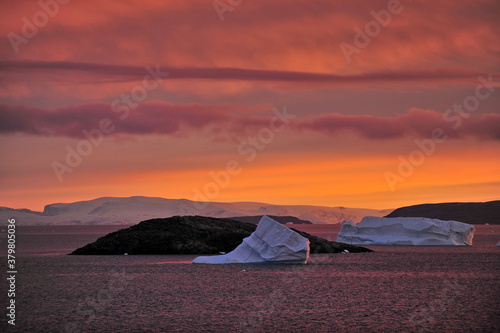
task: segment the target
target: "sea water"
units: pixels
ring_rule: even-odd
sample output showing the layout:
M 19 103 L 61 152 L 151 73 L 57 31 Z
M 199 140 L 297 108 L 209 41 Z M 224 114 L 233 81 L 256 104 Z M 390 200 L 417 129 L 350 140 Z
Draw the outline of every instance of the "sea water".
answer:
M 115 226 L 59 226 L 55 227 L 17 227 L 16 326 L 7 323 L 8 285 L 5 278 L 0 296 L 1 308 L 0 331 L 5 332 L 500 332 L 500 248 L 495 245 L 500 239 L 500 226 L 477 226 L 473 247 L 414 247 L 372 246 L 376 253 L 312 254 L 308 265 L 192 265 L 195 255 L 174 255 L 68 256 L 69 252 L 119 228 Z M 337 226 L 296 226 L 304 230 L 334 240 Z M 5 238 L 0 238 L 2 274 L 8 270 L 6 254 L 7 244 Z

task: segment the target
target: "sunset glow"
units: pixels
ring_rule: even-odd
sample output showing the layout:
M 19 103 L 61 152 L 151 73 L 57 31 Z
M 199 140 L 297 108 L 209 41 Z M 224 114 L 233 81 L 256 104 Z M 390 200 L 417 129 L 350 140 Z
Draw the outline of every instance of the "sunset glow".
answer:
M 432 202 L 499 200 L 500 188 L 500 47 L 498 17 L 500 2 L 493 0 L 459 2 L 453 1 L 243 1 L 223 11 L 211 1 L 21 1 L 2 4 L 0 63 L 0 206 L 41 210 L 45 204 L 86 200 L 106 196 L 124 197 L 137 195 L 227 202 L 250 201 L 283 204 L 360 207 L 381 209 Z

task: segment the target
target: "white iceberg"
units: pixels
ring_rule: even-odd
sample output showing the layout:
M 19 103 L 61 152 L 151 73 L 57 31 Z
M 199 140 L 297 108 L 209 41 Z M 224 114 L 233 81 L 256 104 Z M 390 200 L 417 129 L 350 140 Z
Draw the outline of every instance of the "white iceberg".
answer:
M 340 242 L 359 245 L 472 245 L 473 238 L 475 229 L 473 225 L 455 221 L 448 221 L 419 217 L 401 217 L 389 218 L 365 216 L 357 225 L 349 221 L 342 224 L 341 229 L 337 237 L 337 242 Z
M 309 240 L 287 227 L 275 221 L 267 216 L 263 216 L 260 221 L 255 231 L 248 237 L 244 238 L 241 244 L 232 251 L 224 255 L 205 256 L 201 256 L 194 259 L 193 263 L 213 264 L 258 263 L 281 263 L 306 264 L 309 257 L 310 248 L 309 245 Z

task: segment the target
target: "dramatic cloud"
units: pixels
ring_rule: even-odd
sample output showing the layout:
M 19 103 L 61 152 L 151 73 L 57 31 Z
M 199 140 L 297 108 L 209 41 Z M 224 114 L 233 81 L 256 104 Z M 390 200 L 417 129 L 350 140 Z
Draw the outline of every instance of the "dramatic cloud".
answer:
M 451 138 L 463 138 L 470 137 L 478 139 L 487 139 L 500 140 L 500 114 L 486 114 L 473 116 L 467 113 L 462 114 L 450 112 L 443 114 L 430 110 L 413 109 L 408 112 L 391 117 L 379 117 L 371 115 L 351 115 L 329 114 L 316 117 L 309 121 L 297 124 L 297 128 L 320 132 L 332 136 L 337 136 L 347 132 L 353 133 L 367 139 L 394 139 L 406 137 L 431 138 L 435 129 L 441 129 L 445 135 Z
M 0 148 L 3 152 L 1 200 L 4 204 L 19 207 L 69 200 L 68 192 L 77 199 L 110 195 L 151 195 L 192 198 L 193 189 L 213 180 L 207 175 L 234 158 L 244 163 L 241 151 L 259 153 L 254 163 L 250 164 L 211 200 L 218 201 L 269 201 L 279 203 L 350 205 L 385 208 L 430 201 L 495 199 L 498 195 L 498 158 L 494 153 L 500 144 L 498 103 L 500 95 L 498 0 L 459 1 L 325 0 L 224 1 L 230 8 L 221 15 L 212 0 L 48 1 L 19 0 L 2 2 L 0 53 Z M 402 156 L 406 158 L 416 146 L 414 138 L 427 139 L 439 127 L 449 139 L 391 194 L 382 174 L 388 170 L 397 170 Z M 60 184 L 49 166 L 54 160 L 62 161 L 70 149 L 101 127 L 110 138 L 105 145 L 100 145 Z M 267 143 L 274 106 L 295 115 L 271 143 L 253 148 L 249 136 L 260 137 Z M 457 104 L 465 109 L 450 111 Z M 464 186 L 465 182 L 487 185 Z
M 189 104 L 179 105 L 162 102 L 148 102 L 131 109 L 123 105 L 99 103 L 78 105 L 49 110 L 23 106 L 0 105 L 0 134 L 22 133 L 39 136 L 62 136 L 76 138 L 85 137 L 83 132 L 98 128 L 104 119 L 113 127 L 112 134 L 147 135 L 156 134 L 167 135 L 188 134 L 212 127 L 221 129 L 236 136 L 244 136 L 254 133 L 269 125 L 273 116 L 251 115 L 247 112 L 239 113 L 237 106 Z M 325 134 L 334 138 L 347 133 L 352 133 L 366 139 L 373 140 L 396 139 L 405 137 L 430 138 L 435 129 L 441 129 L 449 138 L 464 138 L 469 137 L 480 139 L 500 140 L 500 114 L 490 114 L 474 115 L 455 113 L 443 114 L 430 110 L 413 109 L 408 112 L 391 117 L 382 117 L 370 115 L 359 115 L 327 114 L 305 119 L 291 119 L 291 127 L 299 131 L 306 130 Z
M 225 20 L 221 22 L 210 0 L 192 1 L 186 2 L 148 1 L 147 5 L 137 2 L 126 3 L 110 1 L 104 5 L 98 1 L 72 2 L 60 7 L 57 15 L 51 18 L 27 44 L 20 44 L 18 57 L 6 37 L 0 53 L 2 59 L 29 59 L 71 60 L 82 62 L 107 63 L 110 59 L 119 64 L 167 64 L 172 67 L 239 68 L 344 74 L 369 73 L 388 70 L 421 70 L 431 67 L 445 67 L 490 71 L 497 67 L 499 51 L 497 17 L 499 2 L 494 0 L 461 2 L 458 6 L 453 0 L 433 1 L 400 1 L 402 10 L 390 18 L 390 22 L 360 48 L 360 52 L 353 55 L 351 64 L 347 64 L 339 45 L 344 42 L 353 45 L 356 34 L 355 28 L 363 30 L 368 23 L 376 21 L 372 14 L 387 10 L 389 1 L 340 1 L 320 0 L 312 2 L 308 0 L 286 1 L 247 1 L 224 13 Z M 2 6 L 3 16 L 0 31 L 4 37 L 10 32 L 22 35 L 23 16 L 30 20 L 40 9 L 38 2 L 24 0 L 6 3 Z
M 144 103 L 135 108 L 131 109 L 124 105 L 113 105 L 102 103 L 85 104 L 60 108 L 53 110 L 38 109 L 33 107 L 0 105 L 0 133 L 21 133 L 40 136 L 63 136 L 75 138 L 84 137 L 83 130 L 89 131 L 93 129 L 99 129 L 103 121 L 107 124 L 106 128 L 113 128 L 112 133 L 138 135 L 158 134 L 173 135 L 181 133 L 184 129 L 195 130 L 200 130 L 210 125 L 220 124 L 229 119 L 228 107 L 192 104 L 184 105 L 175 105 L 162 102 L 158 103 Z
M 111 78 L 121 77 L 125 80 L 142 80 L 147 73 L 151 73 L 160 78 L 168 78 L 169 80 L 182 79 L 234 80 L 280 82 L 319 83 L 329 84 L 336 83 L 367 83 L 416 82 L 420 81 L 435 82 L 469 80 L 477 80 L 478 76 L 487 76 L 488 72 L 483 72 L 452 69 L 439 69 L 423 71 L 396 71 L 378 72 L 355 75 L 336 75 L 330 74 L 272 70 L 262 70 L 235 68 L 176 68 L 158 65 L 147 67 L 89 63 L 42 61 L 0 61 L 0 71 L 7 72 L 17 72 L 24 73 L 28 72 L 32 75 L 38 72 L 49 72 L 60 71 L 61 75 L 66 71 L 81 72 L 100 76 L 104 80 Z

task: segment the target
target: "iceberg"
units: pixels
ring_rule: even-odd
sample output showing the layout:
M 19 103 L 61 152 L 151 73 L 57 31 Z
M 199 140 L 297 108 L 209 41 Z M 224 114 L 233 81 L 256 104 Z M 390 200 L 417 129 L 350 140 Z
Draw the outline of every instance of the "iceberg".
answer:
M 194 259 L 192 263 L 213 264 L 228 264 L 243 263 L 247 264 L 260 263 L 277 263 L 306 264 L 308 260 L 310 251 L 309 240 L 287 227 L 275 221 L 267 216 L 263 216 L 260 220 L 256 229 L 251 235 L 243 239 L 242 243 L 232 251 L 223 255 L 205 256 L 201 256 Z
M 472 245 L 472 241 L 475 229 L 473 225 L 455 221 L 448 221 L 419 217 L 400 217 L 390 218 L 366 216 L 357 224 L 350 221 L 342 223 L 341 229 L 337 237 L 337 242 L 361 245 L 441 245 L 447 246 L 451 245 L 455 246 L 460 245 Z

